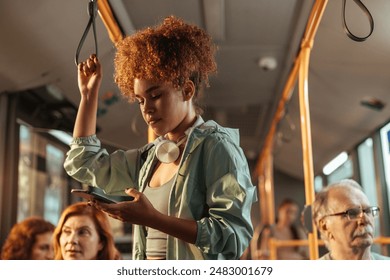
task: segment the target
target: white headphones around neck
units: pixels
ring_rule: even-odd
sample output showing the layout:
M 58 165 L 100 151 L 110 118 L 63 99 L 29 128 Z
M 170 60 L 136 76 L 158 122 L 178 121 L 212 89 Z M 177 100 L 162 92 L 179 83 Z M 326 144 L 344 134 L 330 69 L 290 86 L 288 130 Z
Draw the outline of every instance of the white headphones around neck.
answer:
M 175 141 L 165 139 L 160 141 L 156 146 L 155 150 L 155 154 L 158 160 L 163 163 L 170 163 L 175 162 L 178 158 L 180 154 L 180 148 L 179 148 L 182 143 L 187 140 L 187 135 L 177 143 L 173 142 Z
M 171 140 L 166 139 L 158 140 L 160 141 L 156 144 L 155 153 L 155 154 L 158 160 L 163 163 L 170 163 L 175 162 L 178 158 L 180 154 L 180 145 L 186 141 L 193 128 L 201 126 L 204 122 L 202 118 L 199 115 L 192 127 L 188 128 L 185 132 L 185 136 L 177 143 Z

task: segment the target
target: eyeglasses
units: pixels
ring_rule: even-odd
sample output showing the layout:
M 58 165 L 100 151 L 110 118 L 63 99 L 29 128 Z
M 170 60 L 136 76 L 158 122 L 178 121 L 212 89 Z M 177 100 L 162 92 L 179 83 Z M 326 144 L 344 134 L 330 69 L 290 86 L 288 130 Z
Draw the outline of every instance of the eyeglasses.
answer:
M 375 206 L 371 206 L 364 209 L 360 208 L 355 208 L 349 209 L 343 212 L 336 213 L 327 215 L 322 218 L 324 218 L 330 216 L 340 216 L 342 215 L 347 217 L 349 221 L 350 220 L 356 220 L 362 217 L 364 213 L 373 217 L 374 217 L 378 216 L 380 209 L 380 208 Z

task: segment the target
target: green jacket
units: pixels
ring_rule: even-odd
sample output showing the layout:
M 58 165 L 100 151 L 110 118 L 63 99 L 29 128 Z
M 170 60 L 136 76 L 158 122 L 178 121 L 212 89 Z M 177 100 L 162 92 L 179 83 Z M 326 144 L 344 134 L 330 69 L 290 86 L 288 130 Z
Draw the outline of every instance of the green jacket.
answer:
M 189 135 L 172 189 L 168 203 L 168 215 L 197 221 L 198 230 L 196 244 L 190 244 L 168 235 L 166 259 L 238 259 L 248 246 L 253 234 L 253 229 L 250 216 L 252 203 L 257 200 L 256 189 L 252 184 L 248 165 L 246 159 L 239 145 L 239 137 L 238 130 L 221 127 L 213 121 L 208 121 L 200 126 L 193 128 Z M 147 184 L 154 166 L 157 162 L 155 155 L 155 144 L 158 140 L 148 144 L 140 149 L 134 149 L 126 151 L 119 150 L 109 155 L 106 150 L 101 148 L 100 141 L 94 136 L 75 138 L 70 145 L 71 149 L 67 154 L 64 166 L 68 174 L 81 182 L 101 188 L 109 194 L 124 194 L 125 189 L 131 187 L 143 191 Z M 133 240 L 133 259 L 145 259 L 146 232 L 144 227 L 135 225 Z

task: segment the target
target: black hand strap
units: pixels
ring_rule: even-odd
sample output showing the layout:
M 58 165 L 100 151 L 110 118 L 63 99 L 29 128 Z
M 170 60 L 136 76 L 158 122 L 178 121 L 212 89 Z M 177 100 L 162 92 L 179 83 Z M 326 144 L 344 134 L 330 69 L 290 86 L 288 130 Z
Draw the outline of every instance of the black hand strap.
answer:
M 361 42 L 366 40 L 372 33 L 374 29 L 374 22 L 373 18 L 371 14 L 365 5 L 359 0 L 353 0 L 362 10 L 367 16 L 369 20 L 370 26 L 370 31 L 368 35 L 364 37 L 359 37 L 355 35 L 348 29 L 346 21 L 346 0 L 343 0 L 342 13 L 342 21 L 344 30 L 349 38 L 350 38 L 355 41 Z
M 88 4 L 88 8 L 89 20 L 78 46 L 75 56 L 75 63 L 77 67 L 79 63 L 78 60 L 80 52 L 88 33 L 91 26 L 92 24 L 95 46 L 95 52 L 96 56 L 98 55 L 98 51 L 97 40 L 96 31 L 95 20 L 97 13 L 98 9 L 97 4 L 97 0 L 90 0 Z

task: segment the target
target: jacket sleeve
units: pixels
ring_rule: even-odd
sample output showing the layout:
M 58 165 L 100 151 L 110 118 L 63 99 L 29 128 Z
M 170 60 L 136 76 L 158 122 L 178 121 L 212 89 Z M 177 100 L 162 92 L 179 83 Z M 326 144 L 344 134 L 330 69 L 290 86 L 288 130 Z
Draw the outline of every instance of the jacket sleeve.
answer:
M 257 200 L 256 189 L 252 184 L 247 162 L 241 148 L 225 137 L 211 141 L 206 141 L 208 151 L 203 163 L 206 171 L 207 203 L 209 208 L 208 212 L 208 216 L 197 221 L 198 227 L 197 239 L 195 244 L 204 252 L 208 254 L 219 254 L 224 259 L 239 259 L 248 246 L 253 235 L 253 228 L 251 220 L 251 209 L 253 202 Z
M 64 163 L 64 167 L 68 175 L 83 183 L 103 189 L 106 193 L 117 194 L 124 194 L 124 190 L 129 187 L 138 188 L 138 173 L 141 163 L 141 150 L 134 149 L 126 151 L 118 150 L 109 155 L 107 151 L 101 147 L 101 144 L 96 135 L 85 137 L 74 138 L 71 144 Z

